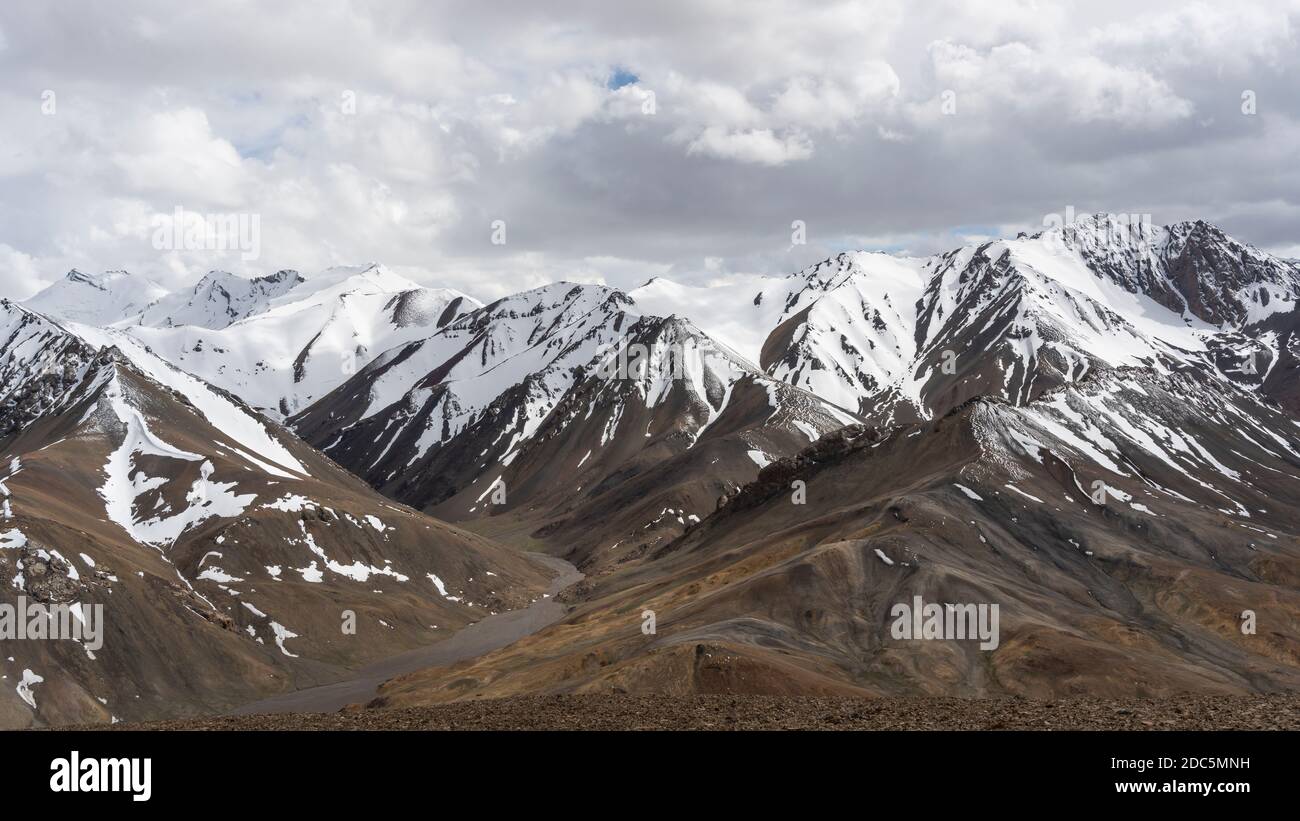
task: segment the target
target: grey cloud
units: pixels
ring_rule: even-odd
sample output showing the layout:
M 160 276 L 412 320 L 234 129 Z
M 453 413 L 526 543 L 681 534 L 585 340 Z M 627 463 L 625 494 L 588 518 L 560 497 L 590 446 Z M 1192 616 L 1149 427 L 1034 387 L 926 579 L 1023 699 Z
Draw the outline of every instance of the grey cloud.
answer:
M 554 278 L 601 278 L 626 287 L 658 273 L 699 281 L 732 272 L 786 273 L 846 247 L 866 245 L 924 253 L 995 231 L 1037 230 L 1044 215 L 1065 209 L 1151 212 L 1158 222 L 1201 216 L 1264 248 L 1296 248 L 1298 96 L 1293 90 L 1300 2 L 1280 0 L 1240 10 L 1204 5 L 1066 4 L 695 2 L 635 5 L 588 2 L 521 3 L 358 3 L 328 14 L 305 1 L 263 6 L 60 3 L 0 8 L 0 238 L 0 293 L 20 298 L 70 268 L 128 268 L 177 285 L 219 266 L 245 274 L 378 260 L 426 280 L 493 296 Z M 263 258 L 246 264 L 237 253 L 158 253 L 148 242 L 149 219 L 177 207 L 259 213 Z M 639 76 L 638 84 L 612 92 L 604 84 L 616 65 Z M 809 245 L 790 246 L 790 222 L 807 222 Z M 508 221 L 508 245 L 489 242 L 493 219 Z M 43 89 L 57 91 L 57 114 L 40 112 Z M 1241 93 L 1256 92 L 1257 114 L 1242 114 Z M 956 115 L 941 110 L 946 90 L 956 91 Z

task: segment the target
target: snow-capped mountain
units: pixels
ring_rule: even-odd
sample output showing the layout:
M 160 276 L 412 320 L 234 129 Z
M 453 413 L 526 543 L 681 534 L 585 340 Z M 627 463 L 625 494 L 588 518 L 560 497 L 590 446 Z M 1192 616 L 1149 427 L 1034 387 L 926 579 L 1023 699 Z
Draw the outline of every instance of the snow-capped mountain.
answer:
M 76 613 L 103 606 L 103 646 L 73 641 L 7 641 L 3 675 L 14 684 L 0 689 L 0 726 L 138 719 L 225 709 L 272 693 L 341 676 L 344 668 L 420 645 L 492 612 L 526 605 L 545 587 L 546 571 L 499 546 L 392 503 L 235 397 L 169 364 L 121 329 L 102 329 L 48 317 L 6 300 L 0 303 L 0 600 L 16 607 L 20 601 L 70 605 Z M 357 639 L 339 631 L 341 605 L 357 615 Z
M 783 280 L 763 284 L 753 316 L 772 331 L 764 342 L 763 367 L 773 375 L 881 419 L 929 419 L 976 396 L 993 395 L 1020 404 L 1054 387 L 1077 380 L 1098 366 L 1148 365 L 1162 372 L 1194 362 L 1216 361 L 1225 375 L 1256 367 L 1262 376 L 1281 358 L 1286 340 L 1251 330 L 1295 314 L 1300 304 L 1300 267 L 1237 243 L 1203 221 L 1160 228 L 1098 216 L 1034 236 L 986 243 L 927 258 L 906 259 L 880 254 L 846 253 Z M 1229 357 L 1210 354 L 1244 332 L 1258 349 L 1258 362 L 1245 365 L 1246 351 L 1238 344 Z M 761 319 L 757 309 L 774 298 L 782 301 L 778 320 Z
M 192 288 L 155 298 L 138 310 L 99 311 L 100 321 L 92 321 L 76 305 L 74 280 L 64 287 L 53 286 L 24 304 L 37 311 L 132 336 L 174 365 L 232 393 L 254 407 L 277 418 L 298 411 L 336 387 L 380 353 L 396 345 L 425 336 L 458 315 L 480 304 L 451 289 L 427 289 L 378 265 L 333 268 L 307 278 L 291 270 L 251 280 L 219 272 L 210 273 Z M 112 274 L 109 293 L 131 290 L 135 277 Z M 120 295 L 108 300 L 115 307 L 124 300 Z
M 530 422 L 534 428 L 574 380 L 574 368 L 589 364 L 603 346 L 612 345 L 625 321 L 625 296 L 601 286 L 576 286 L 560 283 L 500 300 L 451 321 L 435 333 L 384 352 L 318 407 L 330 409 L 323 415 L 313 407 L 294 423 L 313 440 L 333 433 L 329 440 L 320 443 L 326 452 L 338 450 L 337 440 L 350 428 L 390 408 L 400 425 L 394 430 L 390 424 L 375 459 L 386 450 L 383 445 L 415 432 L 415 453 L 406 455 L 406 462 L 423 455 L 428 448 L 460 433 L 508 390 L 520 392 L 522 408 L 514 414 L 522 430 Z M 368 450 L 378 444 L 372 440 L 364 444 Z
M 306 281 L 297 271 L 283 270 L 267 276 L 250 279 L 224 272 L 214 271 L 204 276 L 192 289 L 167 295 L 146 308 L 135 323 L 155 327 L 193 326 L 219 331 L 235 322 L 270 309 L 270 303 Z
M 73 269 L 62 278 L 27 300 L 24 304 L 36 311 L 50 316 L 91 325 L 105 326 L 136 319 L 152 304 L 168 295 L 167 290 L 152 280 L 122 271 L 111 271 L 100 274 L 89 274 Z
M 385 353 L 329 396 L 290 421 L 302 436 L 388 494 L 454 520 L 543 508 L 552 535 L 568 523 L 587 548 L 602 540 L 645 550 L 644 537 L 663 540 L 714 509 L 718 498 L 752 478 L 763 464 L 855 419 L 852 415 L 760 372 L 753 364 L 679 317 L 640 316 L 628 295 L 605 287 L 559 283 L 509 297 L 458 318 L 431 336 Z M 581 524 L 594 518 L 604 521 L 600 529 Z
M 650 500 L 676 483 L 656 470 L 673 464 L 676 477 L 694 475 L 679 459 L 696 454 L 693 440 L 737 435 L 737 446 L 720 463 L 711 455 L 712 483 L 669 496 L 634 527 L 680 518 L 683 526 L 710 513 L 715 501 L 751 479 L 757 468 L 858 417 L 885 424 L 936 418 L 976 397 L 991 396 L 1019 405 L 1106 368 L 1143 367 L 1163 375 L 1194 367 L 1280 397 L 1295 364 L 1289 327 L 1266 332 L 1263 325 L 1296 321 L 1300 278 L 1295 266 L 1239 244 L 1202 222 L 1159 228 L 1095 217 L 1050 233 L 966 247 L 928 258 L 906 258 L 878 253 L 847 253 L 786 277 L 742 277 L 708 287 L 685 286 L 660 277 L 626 294 L 597 286 L 555 285 L 513 296 L 458 319 L 431 337 L 388 351 L 320 403 L 291 419 L 302 435 L 386 493 L 454 520 L 544 509 L 550 533 L 592 515 L 582 505 L 610 492 L 610 478 Z M 668 392 L 654 382 L 658 334 L 692 340 L 699 351 L 714 351 L 698 380 L 681 372 L 667 382 L 689 399 L 674 400 L 667 417 L 656 409 Z M 760 387 L 773 397 L 768 407 L 797 406 L 802 412 L 747 421 L 740 429 L 716 424 L 735 400 Z M 606 413 L 598 398 L 616 396 L 636 389 L 649 412 L 635 448 L 610 447 L 608 427 L 632 423 L 627 398 Z M 598 386 L 601 357 L 632 344 L 650 354 L 651 370 Z M 630 532 L 590 529 L 562 537 L 581 555 L 588 541 L 649 548 Z M 1246 351 L 1257 353 L 1258 375 L 1239 373 Z M 780 443 L 756 444 L 777 430 L 801 434 Z M 566 476 L 564 497 L 540 501 L 557 490 L 556 472 Z M 656 476 L 655 490 L 631 481 L 632 476 Z M 507 488 L 506 502 L 491 503 L 491 487 Z M 669 429 L 683 432 L 679 441 L 657 437 Z
M 692 380 L 684 377 L 663 406 L 654 380 L 607 381 L 594 366 L 556 384 L 562 400 L 535 410 L 540 421 L 523 430 L 516 397 L 498 401 L 420 453 L 406 448 L 425 428 L 416 414 L 350 418 L 329 439 L 343 462 L 366 470 L 383 442 L 401 457 L 379 456 L 372 479 L 391 494 L 434 500 L 437 513 L 495 531 L 518 532 L 579 562 L 588 572 L 569 622 L 453 673 L 433 669 L 384 688 L 391 706 L 520 692 L 627 691 L 902 693 L 1152 695 L 1188 690 L 1236 692 L 1297 686 L 1300 436 L 1296 389 L 1300 270 L 1195 222 L 1159 228 L 1096 218 L 1037 236 L 983 243 L 922 259 L 850 252 L 784 278 L 740 278 L 701 288 L 658 279 L 617 297 L 594 327 L 620 329 L 624 344 L 683 333 L 714 346 L 716 384 L 730 386 L 725 408 L 701 434 Z M 990 655 L 971 645 L 889 642 L 889 607 L 914 595 L 941 602 L 999 602 L 1004 612 L 1001 646 Z M 765 418 L 788 398 L 815 403 L 793 415 L 848 407 L 871 422 L 830 431 L 814 426 L 806 441 L 758 449 L 764 466 L 749 480 L 725 449 L 781 428 Z M 369 406 L 387 358 L 293 421 L 312 439 L 347 407 Z M 657 450 L 604 439 L 611 419 L 654 440 L 665 426 L 658 413 L 678 426 Z M 458 364 L 429 369 L 446 351 L 413 369 L 429 376 L 429 397 L 456 394 Z M 655 609 L 661 638 L 648 640 L 626 612 Z M 1269 635 L 1241 630 L 1245 612 L 1268 612 Z M 725 488 L 712 509 L 701 509 L 711 479 Z M 756 401 L 753 386 L 774 384 L 779 401 Z M 547 340 L 545 316 L 527 342 Z
M 1300 267 L 1239 243 L 1202 221 L 1157 228 L 1098 216 L 1042 234 L 976 244 L 925 258 L 848 252 L 785 277 L 738 277 L 700 287 L 658 278 L 630 291 L 559 282 L 482 305 L 454 292 L 422 288 L 376 265 L 236 282 L 221 274 L 140 308 L 121 299 L 114 275 L 41 295 L 44 313 L 5 303 L 0 369 L 0 461 L 20 456 L 0 483 L 17 534 L 0 537 L 26 548 L 22 590 L 70 589 L 69 552 L 49 541 L 81 532 L 135 571 L 175 578 L 177 600 L 210 625 L 228 615 L 269 661 L 224 637 L 203 661 L 304 675 L 295 657 L 343 660 L 345 650 L 323 643 L 331 595 L 362 596 L 386 626 L 409 619 L 392 641 L 412 641 L 416 622 L 465 623 L 457 600 L 494 604 L 494 590 L 535 591 L 538 571 L 468 530 L 572 559 L 588 577 L 560 598 L 576 607 L 569 620 L 474 663 L 406 678 L 383 693 L 389 706 L 483 695 L 580 690 L 821 693 L 1106 694 L 1266 690 L 1300 685 L 1300 576 Z M 993 601 L 1004 605 L 1001 647 L 990 654 L 947 643 L 889 643 L 888 606 L 915 594 L 929 601 Z M 78 320 L 58 310 L 58 293 L 105 293 Z M 647 639 L 629 613 L 657 611 L 660 637 Z M 1249 609 L 1268 627 L 1246 637 L 1238 620 Z M 467 528 L 461 530 L 384 501 L 376 492 Z M 201 710 L 216 703 L 197 686 L 181 699 Z M 487 566 L 500 567 L 513 585 L 482 584 Z M 436 586 L 436 599 L 409 584 L 422 575 Z M 422 527 L 439 535 L 430 554 Z M 124 585 L 112 601 L 134 601 Z M 32 715 L 16 701 L 9 716 Z
M 697 526 L 654 551 L 646 564 L 594 578 L 571 618 L 554 629 L 451 673 L 434 669 L 388 684 L 381 695 L 393 707 L 520 693 L 715 693 L 770 694 L 1162 697 L 1190 691 L 1231 693 L 1290 690 L 1300 685 L 1300 589 L 1300 424 L 1293 415 L 1207 369 L 1159 373 L 1149 368 L 1107 368 L 1017 405 L 983 396 L 936 420 L 886 427 L 848 426 L 796 455 L 774 463 Z M 973 641 L 912 641 L 893 636 L 894 608 L 919 596 L 926 602 L 997 604 L 1000 614 L 995 648 Z M 656 613 L 657 635 L 648 638 L 632 615 L 648 608 Z M 791 499 L 795 482 L 803 484 L 802 504 Z

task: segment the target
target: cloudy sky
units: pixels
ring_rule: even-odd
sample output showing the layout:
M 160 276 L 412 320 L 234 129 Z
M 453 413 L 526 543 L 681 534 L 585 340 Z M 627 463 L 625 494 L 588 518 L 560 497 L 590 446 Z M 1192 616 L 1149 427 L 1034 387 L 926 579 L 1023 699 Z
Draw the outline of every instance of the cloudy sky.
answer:
M 738 273 L 785 273 L 849 247 L 929 254 L 988 236 L 1040 229 L 1045 216 L 1066 210 L 1150 213 L 1157 224 L 1203 217 L 1263 249 L 1300 257 L 1300 2 L 963 2 L 730 0 L 545 2 L 57 2 L 0 5 L 0 296 L 22 299 L 68 270 L 126 269 L 180 287 L 214 267 L 247 275 L 377 261 L 424 283 L 452 286 L 485 299 L 561 278 L 632 286 L 657 274 L 700 283 Z M 157 248 L 156 226 L 179 208 L 195 214 L 257 215 L 260 250 Z M 791 244 L 793 221 L 806 224 L 807 244 Z M 492 242 L 496 220 L 504 222 L 504 245 Z

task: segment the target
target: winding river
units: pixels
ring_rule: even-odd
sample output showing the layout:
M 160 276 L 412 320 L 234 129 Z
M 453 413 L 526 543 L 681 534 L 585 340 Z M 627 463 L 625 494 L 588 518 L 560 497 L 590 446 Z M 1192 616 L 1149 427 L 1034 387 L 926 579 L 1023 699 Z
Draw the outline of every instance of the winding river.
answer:
M 559 620 L 565 614 L 565 607 L 553 599 L 556 594 L 583 578 L 584 574 L 566 560 L 540 554 L 529 554 L 533 558 L 558 572 L 551 584 L 546 598 L 540 598 L 527 608 L 491 615 L 458 631 L 449 638 L 430 646 L 415 649 L 379 661 L 354 671 L 351 677 L 345 680 L 286 693 L 244 705 L 231 711 L 230 715 L 294 712 L 334 712 L 350 704 L 367 702 L 374 698 L 383 682 L 400 675 L 431 667 L 444 666 L 475 657 L 508 645 Z

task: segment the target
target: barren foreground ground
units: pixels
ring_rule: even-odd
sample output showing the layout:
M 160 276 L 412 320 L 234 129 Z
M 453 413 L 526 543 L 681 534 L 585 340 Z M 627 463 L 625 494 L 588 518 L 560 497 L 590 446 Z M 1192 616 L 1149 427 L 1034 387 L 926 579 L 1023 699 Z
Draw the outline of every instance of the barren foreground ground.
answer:
M 435 706 L 385 710 L 350 709 L 336 713 L 293 713 L 220 717 L 112 726 L 116 730 L 767 730 L 782 729 L 813 730 L 1300 730 L 1300 694 L 1253 696 L 1190 696 L 1174 699 L 1124 701 L 1085 698 L 1044 701 L 1021 699 L 975 700 L 948 698 L 889 698 L 873 699 L 751 696 L 645 697 L 592 695 L 528 697 L 462 702 Z

